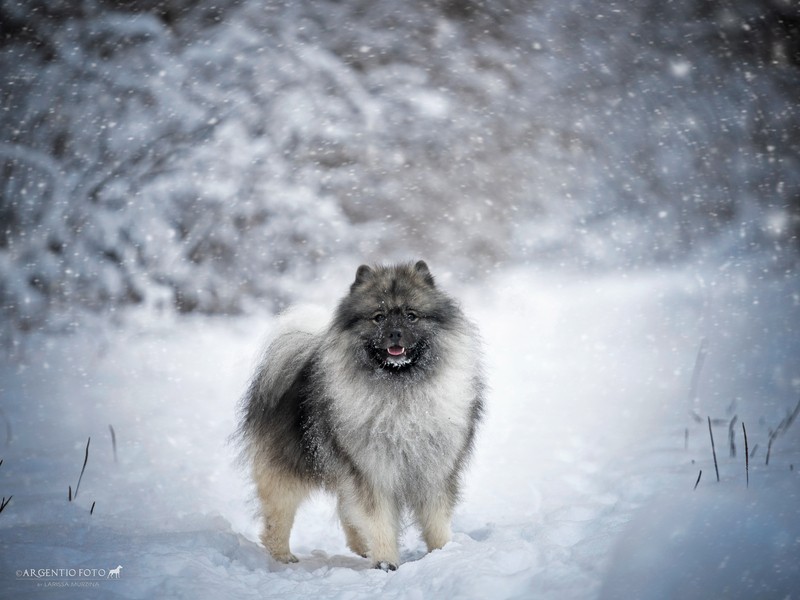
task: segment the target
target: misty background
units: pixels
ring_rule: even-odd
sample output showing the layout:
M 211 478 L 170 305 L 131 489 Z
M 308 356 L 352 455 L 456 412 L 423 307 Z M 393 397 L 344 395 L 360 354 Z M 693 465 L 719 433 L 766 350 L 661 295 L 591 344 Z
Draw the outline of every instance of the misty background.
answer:
M 800 6 L 793 0 L 641 0 L 629 2 L 534 0 L 367 0 L 278 2 L 257 0 L 0 0 L 0 293 L 2 342 L 9 349 L 27 330 L 70 331 L 88 315 L 115 316 L 132 307 L 160 312 L 225 314 L 282 309 L 319 277 L 341 277 L 343 290 L 360 262 L 420 258 L 459 281 L 480 281 L 498 269 L 509 267 L 624 272 L 711 261 L 753 279 L 795 277 L 800 227 Z

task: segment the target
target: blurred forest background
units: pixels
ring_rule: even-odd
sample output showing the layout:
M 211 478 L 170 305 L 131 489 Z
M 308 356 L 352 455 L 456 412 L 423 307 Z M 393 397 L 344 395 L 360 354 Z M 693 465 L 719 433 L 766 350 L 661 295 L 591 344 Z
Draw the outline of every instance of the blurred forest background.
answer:
M 0 0 L 0 299 L 4 342 L 32 329 L 68 330 L 85 314 L 110 315 L 132 305 L 177 312 L 238 313 L 260 305 L 275 311 L 294 299 L 296 284 L 340 268 L 348 274 L 361 262 L 422 257 L 463 279 L 479 278 L 506 265 L 621 271 L 714 260 L 729 266 L 758 264 L 759 276 L 795 276 L 800 230 L 800 5 L 794 0 L 575 0 L 294 0 Z

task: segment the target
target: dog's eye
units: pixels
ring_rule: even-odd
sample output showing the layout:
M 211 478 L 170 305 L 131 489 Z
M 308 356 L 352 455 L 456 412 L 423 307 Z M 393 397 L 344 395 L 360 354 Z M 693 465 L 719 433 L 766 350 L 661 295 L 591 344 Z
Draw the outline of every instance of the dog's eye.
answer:
M 385 319 L 385 315 L 382 313 L 376 313 L 372 318 L 373 322 L 378 323 L 382 323 Z
M 406 317 L 409 322 L 415 322 L 419 319 L 418 315 L 414 312 L 413 311 L 409 311 L 408 313 L 407 311 Z

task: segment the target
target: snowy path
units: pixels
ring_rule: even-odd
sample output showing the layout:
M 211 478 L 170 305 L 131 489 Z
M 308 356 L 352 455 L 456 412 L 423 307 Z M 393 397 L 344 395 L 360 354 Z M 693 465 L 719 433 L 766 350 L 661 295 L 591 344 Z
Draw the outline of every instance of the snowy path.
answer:
M 235 423 L 235 406 L 270 320 L 266 319 L 191 319 L 32 342 L 23 365 L 0 365 L 0 403 L 12 437 L 0 436 L 0 495 L 14 497 L 0 517 L 0 588 L 4 597 L 236 598 L 614 598 L 636 583 L 637 570 L 659 566 L 660 579 L 639 582 L 638 597 L 669 597 L 676 580 L 692 570 L 694 538 L 680 527 L 704 515 L 726 533 L 704 547 L 702 560 L 714 560 L 721 544 L 729 560 L 697 585 L 722 586 L 739 581 L 731 597 L 758 589 L 769 597 L 800 582 L 800 423 L 776 441 L 769 469 L 763 465 L 767 434 L 800 396 L 800 299 L 796 282 L 755 285 L 718 273 L 699 279 L 687 273 L 575 280 L 516 272 L 498 275 L 491 286 L 463 291 L 464 306 L 483 331 L 491 386 L 487 416 L 454 525 L 454 541 L 428 556 L 413 527 L 404 532 L 401 569 L 389 574 L 369 569 L 369 563 L 347 552 L 330 499 L 318 496 L 302 507 L 291 541 L 301 563 L 288 566 L 271 563 L 256 542 L 258 529 L 247 478 L 233 466 L 234 451 L 225 442 Z M 728 458 L 727 422 L 735 415 L 747 423 L 751 449 L 758 442 L 746 491 L 742 459 Z M 707 425 L 690 420 L 689 408 L 726 422 L 715 426 L 722 484 L 714 482 Z M 705 336 L 709 348 L 695 405 L 686 397 L 699 344 Z M 738 556 L 751 545 L 767 560 L 750 559 L 752 587 L 743 587 Z M 68 485 L 75 489 L 89 436 L 89 459 L 77 499 L 67 502 Z M 34 578 L 34 569 L 96 569 L 89 577 L 68 572 Z M 116 432 L 118 462 L 114 461 L 109 424 Z M 122 565 L 120 579 L 108 580 L 107 570 Z M 762 508 L 739 519 L 743 506 Z M 691 490 L 700 468 L 704 472 L 696 493 Z

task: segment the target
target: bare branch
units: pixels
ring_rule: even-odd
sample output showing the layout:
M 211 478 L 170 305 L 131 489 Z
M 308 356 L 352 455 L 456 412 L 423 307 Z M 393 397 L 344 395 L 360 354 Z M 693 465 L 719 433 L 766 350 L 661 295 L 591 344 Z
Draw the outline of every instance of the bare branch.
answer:
M 713 435 L 710 416 L 708 418 L 708 425 L 711 442 L 712 450 L 717 481 L 718 483 L 720 480 L 718 466 Z
M 795 407 L 777 426 L 774 430 L 770 430 L 769 436 L 768 447 L 766 458 L 766 465 L 769 465 L 769 461 L 771 452 L 772 444 L 778 436 L 789 429 L 800 412 L 800 399 Z

